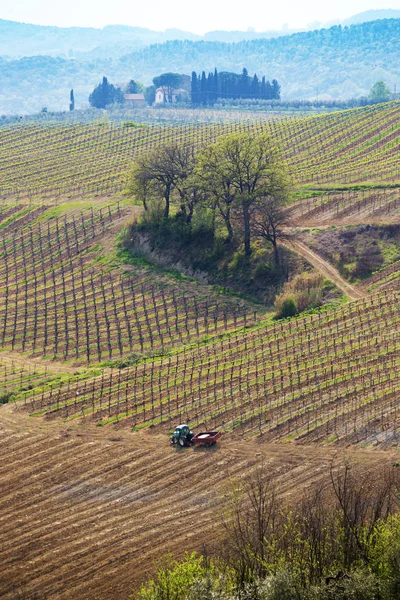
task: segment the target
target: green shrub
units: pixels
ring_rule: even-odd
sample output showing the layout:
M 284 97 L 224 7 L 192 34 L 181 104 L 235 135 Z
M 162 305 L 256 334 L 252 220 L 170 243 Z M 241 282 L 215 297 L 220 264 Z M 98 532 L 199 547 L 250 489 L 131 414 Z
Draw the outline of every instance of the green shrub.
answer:
M 13 392 L 7 390 L 0 393 L 0 405 L 6 404 L 13 398 L 14 394 Z
M 323 294 L 325 281 L 323 276 L 318 273 L 303 273 L 298 275 L 291 281 L 285 284 L 284 288 L 282 293 L 276 297 L 275 304 L 276 314 L 276 318 L 282 318 L 289 317 L 308 309 L 314 308 L 321 305 L 323 301 Z
M 326 583 L 316 588 L 310 598 L 313 600 L 382 600 L 382 592 L 380 584 L 375 575 L 366 571 L 351 572 L 350 576 Z
M 193 553 L 187 553 L 182 561 L 176 561 L 170 555 L 165 559 L 163 564 L 159 567 L 154 578 L 144 583 L 137 594 L 132 597 L 138 600 L 186 600 L 190 590 L 196 581 L 200 580 L 206 577 L 208 570 L 207 566 L 203 557 Z
M 375 527 L 370 551 L 371 568 L 380 578 L 387 581 L 391 581 L 390 587 L 395 587 L 399 593 L 398 596 L 394 595 L 393 597 L 400 597 L 400 515 L 391 515 L 385 520 L 380 521 Z M 394 462 L 393 466 L 397 465 Z
M 363 246 L 360 250 L 358 254 L 355 269 L 355 274 L 358 276 L 363 276 L 368 275 L 374 271 L 378 270 L 382 266 L 384 262 L 384 258 L 381 250 L 379 246 L 376 242 L 372 242 Z
M 293 296 L 286 296 L 282 293 L 277 299 L 275 304 L 276 310 L 276 318 L 285 318 L 294 316 L 298 313 L 296 302 Z
M 309 597 L 305 589 L 301 587 L 295 576 L 288 571 L 282 570 L 284 571 L 279 571 L 274 575 L 268 577 L 258 585 L 257 594 L 256 598 L 260 600 L 308 600 Z

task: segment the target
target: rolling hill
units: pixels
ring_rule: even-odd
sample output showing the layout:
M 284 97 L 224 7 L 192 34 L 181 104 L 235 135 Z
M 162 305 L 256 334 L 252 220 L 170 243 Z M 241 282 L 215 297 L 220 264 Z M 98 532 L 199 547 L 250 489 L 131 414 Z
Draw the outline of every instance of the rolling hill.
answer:
M 140 204 L 123 195 L 125 172 L 134 157 L 170 139 L 201 146 L 228 131 L 268 132 L 281 143 L 296 192 L 287 214 L 294 231 L 350 230 L 355 225 L 400 225 L 399 101 L 319 116 L 212 125 L 159 126 L 136 128 L 106 124 L 66 126 L 20 125 L 0 128 L 0 437 L 5 457 L 0 467 L 3 494 L 0 510 L 0 597 L 12 600 L 16 593 L 47 598 L 124 599 L 164 553 L 199 549 L 214 532 L 227 481 L 236 480 L 264 460 L 274 475 L 281 497 L 300 497 L 306 488 L 327 480 L 332 457 L 380 469 L 396 460 L 399 442 L 399 260 L 352 285 L 357 294 L 316 311 L 276 322 L 268 308 L 142 261 L 127 261 L 117 244 L 122 228 L 140 214 Z M 168 447 L 168 431 L 179 421 L 187 421 L 195 428 L 214 427 L 225 432 L 219 448 L 181 451 Z M 292 251 L 308 251 L 303 239 Z
M 292 411 L 299 384 L 310 386 L 310 398 L 300 401 L 307 406 L 318 393 L 318 410 L 307 430 L 312 432 L 323 417 L 326 401 L 337 409 L 334 399 L 339 380 L 350 397 L 367 394 L 371 381 L 364 378 L 365 362 L 379 330 L 383 346 L 373 360 L 383 397 L 396 393 L 396 382 L 386 369 L 394 366 L 385 360 L 395 353 L 397 324 L 393 308 L 397 300 L 397 261 L 370 279 L 375 295 L 369 300 L 366 283 L 351 297 L 360 297 L 357 308 L 306 319 L 297 326 L 273 325 L 258 307 L 214 295 L 206 285 L 170 281 L 167 275 L 154 275 L 147 266 L 133 267 L 126 265 L 112 242 L 121 227 L 141 210 L 120 195 L 124 189 L 124 175 L 135 156 L 167 140 L 192 141 L 198 147 L 229 131 L 267 132 L 280 139 L 299 199 L 288 209 L 291 227 L 397 223 L 400 209 L 398 152 L 400 103 L 396 102 L 320 116 L 219 125 L 131 128 L 113 125 L 61 126 L 18 126 L 0 130 L 0 151 L 3 165 L 0 192 L 3 197 L 0 231 L 3 240 L 0 291 L 4 326 L 0 335 L 4 350 L 91 365 L 131 354 L 141 363 L 133 369 L 90 378 L 34 391 L 15 392 L 32 411 L 105 422 L 115 422 L 144 426 L 167 423 L 183 414 L 200 425 L 222 422 L 230 430 L 259 418 L 258 428 L 266 435 L 278 425 L 281 438 L 287 407 Z M 297 360 L 278 376 L 274 374 L 283 351 L 289 366 L 291 353 Z M 298 361 L 297 345 L 301 348 L 307 339 L 309 360 Z M 365 430 L 374 413 L 364 412 L 356 430 Z M 352 392 L 346 379 L 351 365 L 351 382 L 358 368 L 360 380 Z M 163 383 L 170 368 L 175 371 L 175 383 Z M 271 398 L 270 408 L 258 404 L 266 394 Z M 185 340 L 200 345 L 186 353 Z M 204 340 L 216 339 L 205 346 L 206 356 L 201 357 Z M 228 391 L 233 406 L 223 404 Z M 292 434 L 292 415 L 285 435 Z M 161 359 L 148 358 L 149 354 L 161 354 Z M 371 406 L 381 406 L 374 395 Z M 244 359 L 251 347 L 250 363 Z M 322 346 L 327 357 L 318 356 Z M 145 385 L 151 371 L 150 388 Z M 143 391 L 136 397 L 138 384 Z M 340 409 L 347 415 L 347 404 Z M 103 391 L 108 405 L 103 406 Z

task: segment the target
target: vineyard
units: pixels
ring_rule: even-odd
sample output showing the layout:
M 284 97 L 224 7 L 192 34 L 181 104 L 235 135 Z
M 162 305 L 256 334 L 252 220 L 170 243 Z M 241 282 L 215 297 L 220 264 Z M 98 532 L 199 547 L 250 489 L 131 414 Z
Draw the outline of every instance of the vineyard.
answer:
M 40 220 L 33 224 L 20 223 L 21 219 L 12 222 L 17 234 L 7 235 L 7 226 L 0 233 L 0 314 L 2 326 L 0 333 L 1 346 L 6 349 L 68 361 L 82 359 L 88 362 L 99 362 L 132 353 L 163 352 L 169 347 L 252 324 L 258 320 L 258 314 L 245 304 L 218 297 L 205 286 L 181 286 L 162 276 L 155 277 L 149 269 L 136 269 L 131 274 L 101 262 L 106 240 L 132 211 L 116 202 L 97 210 L 71 211 L 66 216 Z M 42 206 L 38 208 L 16 210 L 16 216 L 23 215 L 22 220 L 35 217 L 46 208 Z
M 344 297 L 336 297 L 323 307 L 290 319 L 274 320 L 269 308 L 137 258 L 129 260 L 120 245 L 121 231 L 141 213 L 139 202 L 124 195 L 126 172 L 135 157 L 169 140 L 200 146 L 231 131 L 269 132 L 281 147 L 293 181 L 294 195 L 287 209 L 287 225 L 300 235 L 291 248 L 300 253 L 308 234 L 368 226 L 396 227 L 400 217 L 400 101 L 319 116 L 277 119 L 257 117 L 253 122 L 134 127 L 115 124 L 61 125 L 32 124 L 0 127 L 0 419 L 2 502 L 0 513 L 0 596 L 10 600 L 19 597 L 70 599 L 125 599 L 162 554 L 199 548 L 215 529 L 215 514 L 229 479 L 242 476 L 263 460 L 274 475 L 281 495 L 298 497 L 304 489 L 327 478 L 332 458 L 350 447 L 352 459 L 381 469 L 398 459 L 400 433 L 400 262 L 392 246 L 382 267 L 354 284 L 343 280 Z M 216 449 L 169 449 L 168 433 L 178 422 L 188 422 L 193 429 L 218 428 L 225 434 Z
M 383 432 L 385 439 L 397 438 L 397 409 L 395 400 L 400 382 L 396 376 L 398 341 L 397 315 L 398 263 L 389 266 L 362 283 L 364 299 L 334 311 L 276 324 L 256 305 L 214 294 L 208 286 L 173 279 L 143 266 L 131 266 L 119 261 L 115 246 L 117 232 L 139 209 L 115 195 L 123 190 L 126 170 L 136 154 L 169 140 L 191 142 L 199 146 L 224 133 L 251 128 L 253 132 L 269 131 L 280 143 L 298 190 L 299 199 L 288 208 L 291 226 L 397 222 L 400 205 L 399 163 L 397 158 L 400 102 L 312 117 L 214 125 L 133 128 L 113 125 L 77 125 L 69 127 L 34 125 L 0 129 L 1 184 L 0 227 L 0 345 L 6 351 L 77 366 L 109 362 L 94 374 L 67 374 L 62 381 L 47 381 L 28 374 L 27 385 L 14 386 L 17 406 L 52 419 L 143 428 L 156 425 L 168 429 L 176 420 L 186 420 L 197 426 L 218 427 L 250 437 L 261 434 L 267 440 L 360 441 Z
M 400 101 L 386 104 L 312 117 L 258 120 L 252 123 L 228 122 L 224 124 L 207 124 L 166 127 L 161 126 L 131 127 L 103 124 L 65 126 L 27 125 L 0 127 L 0 197 L 56 199 L 112 195 L 124 189 L 126 170 L 136 155 L 147 151 L 158 144 L 172 140 L 201 146 L 224 133 L 247 130 L 257 133 L 268 132 L 280 142 L 296 183 L 303 186 L 400 183 L 400 168 L 398 160 L 400 118 Z
M 59 383 L 65 376 L 65 365 L 62 365 L 57 368 L 53 365 L 44 365 L 34 361 L 26 361 L 16 354 L 0 352 L 0 389 L 2 394 L 7 393 L 28 393 L 32 388 L 47 386 L 51 384 Z M 0 396 L 0 404 L 1 402 L 1 394 Z
M 65 385 L 25 399 L 25 408 L 34 413 L 46 413 L 49 418 L 80 419 L 102 424 L 113 423 L 139 428 L 151 425 L 164 425 L 167 430 L 176 421 L 187 421 L 199 428 L 221 427 L 227 432 L 237 429 L 241 435 L 252 436 L 262 434 L 263 438 L 271 441 L 296 439 L 305 442 L 349 441 L 360 442 L 375 434 L 384 434 L 385 440 L 398 441 L 398 396 L 400 388 L 400 379 L 397 371 L 400 342 L 398 306 L 399 296 L 392 293 L 372 296 L 364 300 L 347 305 L 340 310 L 271 326 L 257 326 L 245 333 L 237 332 L 215 342 L 120 370 L 115 370 L 83 382 L 68 381 Z
M 387 223 L 398 222 L 400 207 L 400 186 L 369 188 L 358 190 L 352 189 L 321 193 L 317 196 L 298 201 L 289 209 L 288 214 L 291 224 L 298 226 L 312 226 L 337 225 Z

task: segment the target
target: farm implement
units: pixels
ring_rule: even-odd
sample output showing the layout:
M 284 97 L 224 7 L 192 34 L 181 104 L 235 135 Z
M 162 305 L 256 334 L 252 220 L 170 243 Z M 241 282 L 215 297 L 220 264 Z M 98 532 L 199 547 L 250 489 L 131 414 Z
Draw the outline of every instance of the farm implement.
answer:
M 208 431 L 195 434 L 189 429 L 188 425 L 183 424 L 176 427 L 176 428 L 170 439 L 171 444 L 176 446 L 187 447 L 192 445 L 197 446 L 203 446 L 207 447 L 215 445 L 222 434 L 217 431 Z

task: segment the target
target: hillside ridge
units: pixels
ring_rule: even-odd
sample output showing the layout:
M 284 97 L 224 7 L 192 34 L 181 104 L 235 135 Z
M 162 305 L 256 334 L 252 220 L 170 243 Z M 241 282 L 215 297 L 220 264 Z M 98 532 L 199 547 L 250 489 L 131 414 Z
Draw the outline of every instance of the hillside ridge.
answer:
M 146 47 L 129 54 L 126 49 L 111 55 L 108 46 L 104 55 L 94 55 L 82 60 L 39 56 L 17 60 L 0 60 L 0 73 L 7 82 L 0 95 L 0 114 L 30 113 L 39 112 L 44 105 L 50 110 L 68 110 L 70 88 L 74 88 L 77 108 L 87 104 L 89 94 L 105 75 L 113 82 L 127 82 L 133 78 L 149 86 L 153 77 L 167 70 L 188 74 L 192 72 L 221 70 L 234 71 L 246 67 L 250 73 L 265 74 L 268 80 L 277 79 L 282 87 L 282 99 L 315 99 L 322 96 L 342 99 L 367 95 L 375 81 L 384 80 L 392 91 L 399 78 L 399 68 L 398 64 L 400 19 L 387 19 L 353 25 L 349 27 L 334 26 L 330 28 L 267 39 L 246 40 L 231 44 L 217 41 L 171 41 Z M 264 72 L 267 57 L 268 72 Z

